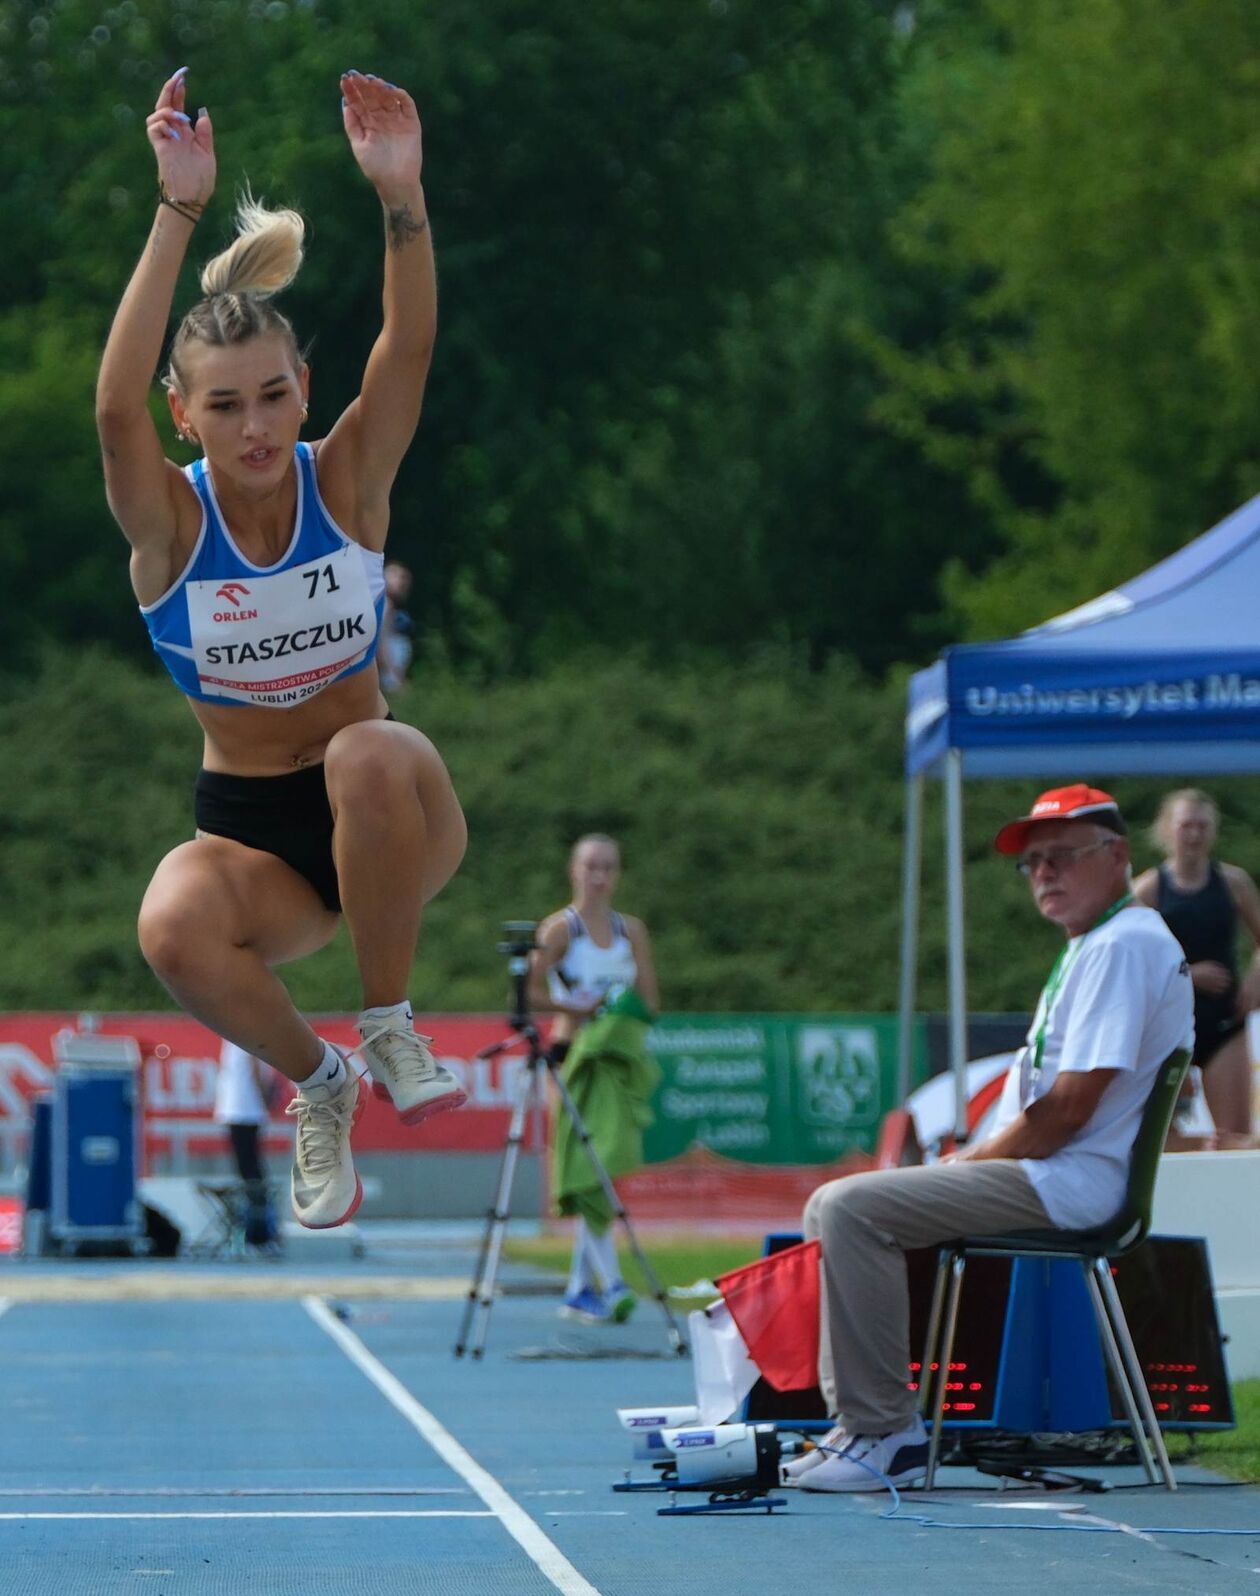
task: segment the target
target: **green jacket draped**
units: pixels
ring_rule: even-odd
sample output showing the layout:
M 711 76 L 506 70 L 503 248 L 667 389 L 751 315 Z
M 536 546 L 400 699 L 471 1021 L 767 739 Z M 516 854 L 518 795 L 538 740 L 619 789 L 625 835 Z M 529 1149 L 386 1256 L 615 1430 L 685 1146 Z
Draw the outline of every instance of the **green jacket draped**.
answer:
M 632 987 L 613 1000 L 581 1029 L 559 1071 L 600 1161 L 612 1179 L 638 1168 L 643 1160 L 643 1130 L 652 1123 L 651 1098 L 660 1077 L 660 1068 L 647 1052 L 646 1035 L 654 1016 Z M 598 1236 L 604 1234 L 615 1215 L 585 1148 L 560 1103 L 554 1121 L 552 1188 L 561 1214 L 581 1216 Z

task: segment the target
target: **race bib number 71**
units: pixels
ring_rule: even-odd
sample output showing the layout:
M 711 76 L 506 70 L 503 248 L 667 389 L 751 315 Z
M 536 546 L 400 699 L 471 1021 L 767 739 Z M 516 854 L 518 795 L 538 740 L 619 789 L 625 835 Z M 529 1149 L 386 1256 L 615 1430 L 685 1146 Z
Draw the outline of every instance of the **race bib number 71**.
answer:
M 192 645 L 201 686 L 208 694 L 250 704 L 284 709 L 309 698 L 363 660 L 376 638 L 376 615 L 359 547 L 350 545 L 282 572 L 225 581 L 193 581 L 186 584 Z

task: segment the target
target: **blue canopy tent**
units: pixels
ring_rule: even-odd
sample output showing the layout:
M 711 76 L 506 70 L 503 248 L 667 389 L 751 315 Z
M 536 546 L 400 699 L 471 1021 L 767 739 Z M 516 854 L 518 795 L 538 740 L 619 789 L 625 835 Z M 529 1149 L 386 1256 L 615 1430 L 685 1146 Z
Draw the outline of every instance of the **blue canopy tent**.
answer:
M 1104 775 L 1252 773 L 1260 770 L 1260 494 L 1190 544 L 1120 588 L 1010 640 L 951 647 L 911 680 L 906 728 L 907 795 L 903 879 L 899 1066 L 902 1101 L 909 1092 L 912 1026 L 916 988 L 924 778 L 941 776 L 945 793 L 950 1063 L 955 1077 L 956 1129 L 965 1132 L 966 1008 L 963 879 L 962 783 L 964 778 L 1030 776 L 1090 779 Z

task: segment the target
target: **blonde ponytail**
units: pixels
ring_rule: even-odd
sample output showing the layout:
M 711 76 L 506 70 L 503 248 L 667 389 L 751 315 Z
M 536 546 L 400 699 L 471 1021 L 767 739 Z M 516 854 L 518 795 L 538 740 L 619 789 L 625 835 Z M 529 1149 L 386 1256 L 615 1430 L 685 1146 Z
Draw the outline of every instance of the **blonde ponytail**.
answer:
M 229 247 L 210 260 L 202 270 L 200 282 L 204 294 L 209 297 L 221 294 L 249 294 L 262 298 L 279 292 L 294 280 L 302 262 L 305 224 L 300 214 L 289 208 L 269 209 L 254 198 L 247 188 L 238 200 L 236 215 L 237 237 Z
M 289 208 L 268 209 L 246 189 L 238 201 L 236 215 L 237 238 L 204 266 L 199 281 L 205 297 L 189 310 L 172 339 L 166 385 L 182 394 L 188 392 L 183 354 L 188 343 L 195 341 L 218 347 L 243 343 L 251 338 L 273 332 L 285 337 L 295 369 L 302 365 L 302 357 L 290 322 L 280 311 L 265 301 L 292 283 L 302 263 L 305 222 L 299 213 Z

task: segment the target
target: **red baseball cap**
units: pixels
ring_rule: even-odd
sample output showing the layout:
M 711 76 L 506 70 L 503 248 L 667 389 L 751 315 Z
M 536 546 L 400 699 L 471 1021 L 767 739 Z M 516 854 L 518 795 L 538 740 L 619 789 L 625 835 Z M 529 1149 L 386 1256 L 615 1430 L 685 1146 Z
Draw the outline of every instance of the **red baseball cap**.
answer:
M 1082 783 L 1043 792 L 1034 804 L 1029 814 L 1003 826 L 996 835 L 993 846 L 1000 853 L 1011 855 L 1023 852 L 1032 826 L 1041 822 L 1055 820 L 1087 820 L 1122 835 L 1127 835 L 1127 828 L 1120 814 L 1117 802 L 1110 794 Z

